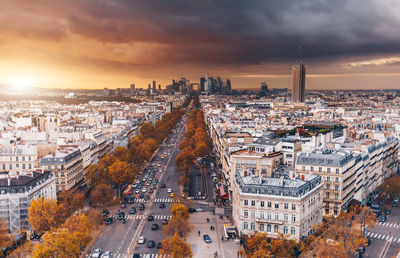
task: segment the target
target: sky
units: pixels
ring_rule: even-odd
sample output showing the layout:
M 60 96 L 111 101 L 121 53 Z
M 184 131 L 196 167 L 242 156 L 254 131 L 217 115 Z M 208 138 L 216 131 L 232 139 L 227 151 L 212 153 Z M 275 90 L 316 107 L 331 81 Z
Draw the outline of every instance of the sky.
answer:
M 233 88 L 258 88 L 261 82 L 266 82 L 270 88 L 291 87 L 291 65 L 300 60 L 307 66 L 306 89 L 367 89 L 400 88 L 400 0 L 368 0 L 356 1 L 334 0 L 248 0 L 65 0 L 2 0 L 0 16 L 0 85 L 10 87 L 91 88 L 107 88 L 128 87 L 131 83 L 144 88 L 154 80 L 163 87 L 174 79 L 185 77 L 196 83 L 206 72 L 211 76 L 231 79 Z

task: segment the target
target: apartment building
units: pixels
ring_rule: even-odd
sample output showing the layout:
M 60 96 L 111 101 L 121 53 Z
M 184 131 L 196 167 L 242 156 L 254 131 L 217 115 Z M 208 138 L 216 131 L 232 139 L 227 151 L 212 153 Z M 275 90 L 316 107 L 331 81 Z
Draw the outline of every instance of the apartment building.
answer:
M 27 218 L 28 220 L 28 209 L 32 200 L 40 197 L 52 199 L 56 199 L 56 179 L 50 172 L 42 170 L 37 170 L 37 171 L 14 173 L 0 173 L 0 218 L 4 218 L 7 222 L 9 228 L 12 233 L 17 233 L 20 229 L 28 227 Z
M 270 178 L 262 176 L 258 176 L 250 172 L 240 169 L 236 169 L 235 178 L 233 188 L 233 220 L 235 225 L 241 234 L 252 234 L 255 232 L 265 232 L 272 237 L 277 237 L 279 233 L 287 235 L 290 239 L 299 240 L 311 234 L 313 224 L 320 223 L 322 219 L 323 182 L 320 176 L 311 174 L 303 176 L 300 178 Z
M 68 147 L 66 148 L 58 149 L 54 154 L 48 155 L 42 158 L 39 163 L 40 167 L 46 170 L 51 171 L 56 178 L 57 192 L 68 190 L 70 189 L 84 178 L 83 159 L 81 152 L 79 148 Z
M 0 149 L 0 171 L 13 171 L 11 172 L 24 170 L 25 171 L 32 171 L 38 164 L 37 149 L 38 148 L 34 145 L 25 144 L 27 145 L 16 145 L 2 146 Z

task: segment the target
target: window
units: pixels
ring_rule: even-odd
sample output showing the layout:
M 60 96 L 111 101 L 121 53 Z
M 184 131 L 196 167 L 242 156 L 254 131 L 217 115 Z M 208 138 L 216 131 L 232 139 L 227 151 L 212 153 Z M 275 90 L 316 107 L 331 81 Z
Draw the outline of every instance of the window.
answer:
M 327 190 L 330 190 L 330 184 L 327 184 L 326 187 Z
M 275 203 L 275 208 L 279 208 L 279 203 Z
M 22 164 L 22 168 L 25 169 L 25 164 Z
M 326 192 L 326 199 L 329 199 L 330 197 L 330 193 L 328 192 Z
M 12 164 L 9 164 L 9 169 L 12 169 Z
M 337 183 L 339 182 L 339 178 L 337 176 L 335 179 L 336 184 Z
M 271 206 L 271 201 L 270 203 L 269 201 L 267 206 L 270 208 Z
M 244 217 L 247 218 L 248 216 L 248 210 L 244 210 Z
M 255 210 L 251 210 L 251 219 L 255 219 Z
M 28 166 L 30 170 L 32 167 L 32 165 L 30 164 Z
M 276 212 L 274 217 L 275 221 L 278 221 L 279 219 L 279 214 L 277 213 Z
M 264 207 L 264 201 L 261 201 L 260 204 L 261 207 Z
M 296 233 L 295 227 L 291 227 L 291 235 L 295 235 Z
M 339 189 L 338 190 L 339 186 L 337 185 L 335 185 L 335 191 L 338 191 Z
M 292 222 L 296 222 L 296 217 L 293 213 L 292 216 Z
M 337 167 L 336 172 L 336 174 L 339 174 L 339 169 Z
M 19 168 L 19 164 L 17 162 L 16 167 L 17 168 Z
M 269 224 L 267 224 L 267 232 L 269 232 L 270 234 L 271 230 L 271 225 Z
M 278 233 L 278 229 L 279 229 L 278 225 L 275 225 L 274 228 L 274 233 Z
M 319 167 L 319 171 L 321 174 L 322 170 L 322 167 Z
M 255 200 L 252 200 L 251 203 L 252 206 L 255 206 Z
M 284 215 L 284 221 L 287 222 L 288 220 L 288 214 L 286 212 Z
M 326 177 L 326 181 L 329 182 L 330 182 L 330 177 L 328 177 L 330 176 Z
M 288 203 L 284 203 L 284 209 L 288 209 Z
M 267 170 L 263 168 L 262 170 L 261 168 L 261 174 L 267 174 Z
M 310 168 L 311 173 L 312 172 L 314 171 L 314 167 L 312 165 Z
M 336 217 L 337 213 L 337 210 L 334 210 L 334 214 Z
M 244 205 L 248 205 L 248 200 L 244 200 Z
M 327 168 L 327 173 L 330 173 L 331 171 L 331 169 L 329 168 Z
M 296 210 L 296 204 L 292 204 L 292 210 Z
M 338 200 L 338 195 L 339 194 L 335 193 L 335 200 Z
M 260 211 L 260 215 L 259 213 L 260 216 L 260 219 L 264 219 L 264 211 Z
M 267 220 L 271 220 L 272 215 L 269 211 L 267 214 Z
M 248 229 L 248 222 L 244 222 L 243 225 L 243 229 L 246 229 L 244 230 Z
M 264 230 L 264 224 L 260 224 L 259 229 L 262 233 Z
M 17 155 L 16 160 L 17 161 L 19 161 L 19 157 Z
M 251 230 L 255 230 L 255 223 L 253 222 L 251 222 Z
M 2 164 L 4 165 L 2 166 L 4 171 L 6 168 L 5 164 Z
M 284 226 L 283 231 L 284 234 L 288 234 L 288 227 L 286 226 Z
M 302 166 L 302 171 L 305 171 L 305 166 Z

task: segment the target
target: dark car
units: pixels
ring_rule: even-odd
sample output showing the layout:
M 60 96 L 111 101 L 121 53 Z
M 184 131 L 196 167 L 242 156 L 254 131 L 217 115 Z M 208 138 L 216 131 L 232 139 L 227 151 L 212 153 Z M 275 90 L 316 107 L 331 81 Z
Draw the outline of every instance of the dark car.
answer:
M 110 212 L 106 209 L 102 211 L 102 216 L 107 216 L 109 213 Z
M 379 221 L 382 222 L 386 222 L 386 216 L 385 215 L 381 215 L 380 217 L 379 215 Z
M 387 208 L 386 210 L 385 208 L 385 214 L 387 215 L 391 214 L 391 209 Z
M 159 208 L 163 209 L 164 208 L 167 206 L 163 203 L 162 202 L 159 206 Z
M 140 254 L 138 253 L 134 253 L 132 257 L 133 258 L 140 258 Z
M 123 220 L 125 217 L 125 213 L 123 212 L 119 212 L 118 215 L 118 220 Z
M 150 199 L 149 195 L 146 195 L 144 198 L 145 201 L 148 201 Z
M 144 210 L 145 209 L 145 205 L 142 203 L 140 204 L 139 205 L 139 210 Z
M 153 215 L 149 215 L 148 217 L 148 221 L 153 221 L 154 220 L 154 216 Z
M 129 212 L 131 214 L 135 214 L 136 212 L 136 208 L 134 207 L 132 207 Z
M 158 224 L 154 223 L 154 225 L 153 223 L 151 228 L 154 232 L 154 230 L 158 230 L 159 228 Z
M 166 188 L 166 186 L 163 182 L 163 184 L 161 184 L 161 188 Z
M 152 188 L 150 188 L 149 193 L 153 193 L 154 191 L 154 189 Z
M 392 207 L 397 207 L 398 206 L 398 202 L 393 201 L 392 203 Z
M 111 216 L 109 219 L 108 217 L 105 221 L 105 224 L 108 225 L 112 224 L 113 220 L 113 219 Z
M 129 198 L 127 197 L 123 197 L 123 202 L 126 203 L 128 202 Z
M 144 198 L 144 193 L 141 193 L 139 196 L 139 198 Z
M 149 248 L 153 248 L 155 246 L 155 242 L 153 240 L 149 240 L 147 244 L 148 249 Z
M 156 178 L 153 182 L 154 185 L 157 185 L 158 181 Z
M 157 247 L 157 249 L 161 249 L 162 247 L 162 243 L 160 242 L 158 242 Z
M 196 210 L 195 208 L 190 208 L 188 209 L 189 213 L 193 213 L 197 211 Z
M 134 198 L 130 198 L 128 202 L 129 204 L 133 204 L 134 202 Z
M 206 243 L 211 243 L 212 242 L 210 237 L 208 236 L 210 235 L 205 234 L 204 236 L 203 234 L 203 239 L 205 242 Z
M 121 208 L 126 208 L 126 203 L 121 203 Z
M 163 219 L 162 222 L 163 225 L 167 225 L 168 224 L 168 220 L 167 219 Z

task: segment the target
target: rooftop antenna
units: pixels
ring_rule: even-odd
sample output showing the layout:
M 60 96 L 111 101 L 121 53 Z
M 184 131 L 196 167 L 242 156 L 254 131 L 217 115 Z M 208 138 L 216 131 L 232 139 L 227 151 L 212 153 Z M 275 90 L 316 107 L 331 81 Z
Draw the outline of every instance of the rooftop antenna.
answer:
M 299 45 L 298 48 L 298 55 L 297 60 L 298 58 L 297 62 L 300 64 L 302 64 L 303 60 L 302 61 L 303 55 L 303 49 L 301 45 Z

